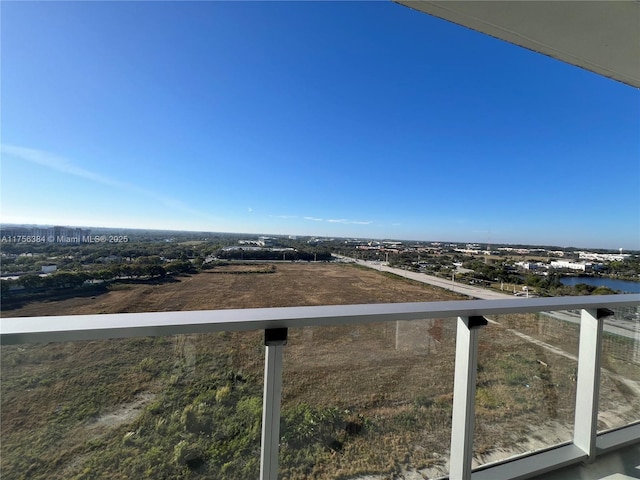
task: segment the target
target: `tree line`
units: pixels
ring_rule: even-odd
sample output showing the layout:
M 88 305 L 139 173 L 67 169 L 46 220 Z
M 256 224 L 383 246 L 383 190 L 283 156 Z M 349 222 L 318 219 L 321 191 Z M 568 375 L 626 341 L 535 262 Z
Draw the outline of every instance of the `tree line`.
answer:
M 253 250 L 235 249 L 233 250 L 220 250 L 217 254 L 217 258 L 228 260 L 264 260 L 307 261 L 331 261 L 331 252 L 324 250 L 314 252 L 303 250 L 289 250 L 285 251 L 271 250 Z
M 113 264 L 103 269 L 88 271 L 68 271 L 56 272 L 49 275 L 27 274 L 14 279 L 8 279 L 0 281 L 2 298 L 7 298 L 13 294 L 24 294 L 66 289 L 76 289 L 101 283 L 130 279 L 137 280 L 157 279 L 176 274 L 193 273 L 197 271 L 193 264 L 188 261 L 177 260 L 163 265 L 151 263 Z

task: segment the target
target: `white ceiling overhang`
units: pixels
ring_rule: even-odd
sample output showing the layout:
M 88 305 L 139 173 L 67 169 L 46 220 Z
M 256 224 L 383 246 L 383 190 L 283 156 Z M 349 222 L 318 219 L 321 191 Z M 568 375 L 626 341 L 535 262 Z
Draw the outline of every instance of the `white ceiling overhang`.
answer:
M 540 53 L 635 87 L 640 88 L 640 0 L 569 0 L 547 1 L 513 0 L 508 1 L 476 0 L 458 1 L 394 0 L 398 3 Z

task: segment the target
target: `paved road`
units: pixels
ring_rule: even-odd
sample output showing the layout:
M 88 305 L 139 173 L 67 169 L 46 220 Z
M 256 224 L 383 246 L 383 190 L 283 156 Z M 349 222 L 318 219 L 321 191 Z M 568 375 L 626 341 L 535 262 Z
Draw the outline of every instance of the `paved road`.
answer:
M 475 298 L 480 299 L 514 299 L 513 295 L 506 294 L 499 292 L 469 285 L 452 282 L 451 280 L 397 268 L 393 268 L 382 262 L 378 262 L 359 260 L 344 256 L 334 255 L 346 261 L 352 261 L 360 265 L 381 271 L 389 272 L 396 275 L 449 290 Z
M 410 279 L 439 287 L 479 299 L 514 299 L 513 295 L 503 293 L 465 284 L 455 283 L 450 280 L 415 272 L 390 267 L 383 262 L 357 260 L 350 257 L 333 255 L 345 261 L 354 262 L 360 265 L 377 270 L 389 272 Z M 640 325 L 637 320 L 631 321 L 619 318 L 612 319 L 605 322 L 604 329 L 605 331 L 630 338 L 640 340 Z M 540 312 L 541 314 L 550 316 L 557 319 L 579 324 L 580 322 L 580 316 L 577 312 L 563 311 L 556 311 L 552 312 Z

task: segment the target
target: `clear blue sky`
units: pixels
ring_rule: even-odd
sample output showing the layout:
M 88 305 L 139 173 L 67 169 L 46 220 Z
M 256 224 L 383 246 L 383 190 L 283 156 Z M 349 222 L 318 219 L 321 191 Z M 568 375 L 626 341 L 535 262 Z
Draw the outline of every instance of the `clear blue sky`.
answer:
M 640 249 L 640 92 L 636 89 L 389 2 L 2 2 L 1 6 L 2 222 L 454 241 L 541 244 L 566 246 Z

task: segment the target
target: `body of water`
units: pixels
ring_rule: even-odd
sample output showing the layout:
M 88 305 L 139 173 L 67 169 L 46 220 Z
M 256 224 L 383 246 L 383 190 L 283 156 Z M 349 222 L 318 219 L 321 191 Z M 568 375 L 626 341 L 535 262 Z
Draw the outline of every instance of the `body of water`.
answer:
M 614 279 L 597 277 L 562 277 L 561 279 L 562 285 L 573 286 L 581 283 L 598 287 L 603 286 L 607 287 L 613 290 L 620 291 L 627 293 L 640 293 L 640 282 L 636 282 L 623 280 Z

